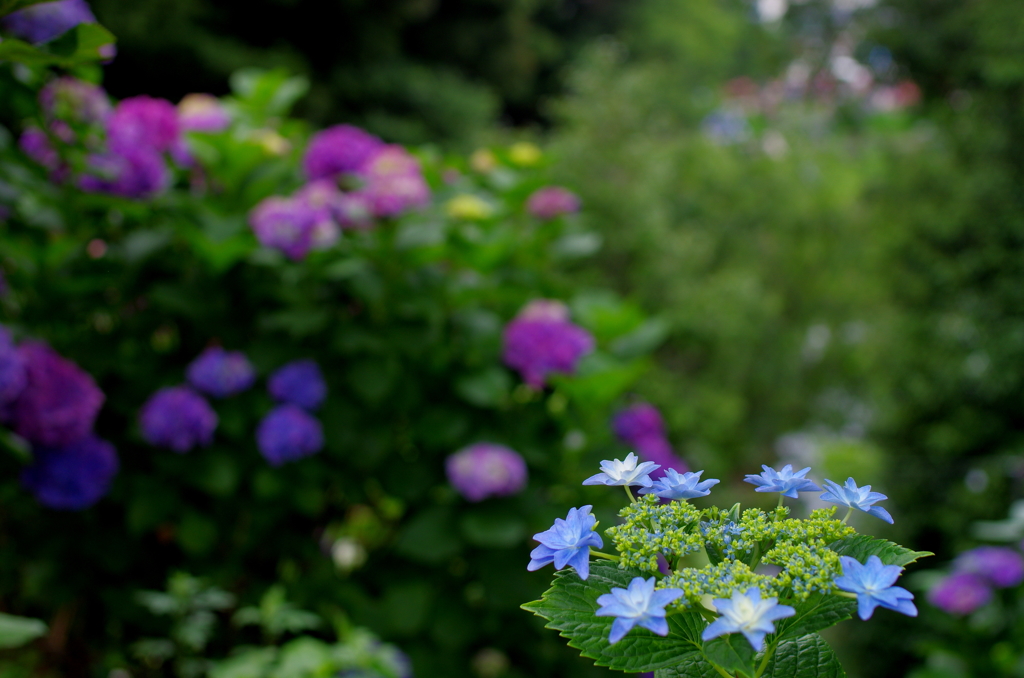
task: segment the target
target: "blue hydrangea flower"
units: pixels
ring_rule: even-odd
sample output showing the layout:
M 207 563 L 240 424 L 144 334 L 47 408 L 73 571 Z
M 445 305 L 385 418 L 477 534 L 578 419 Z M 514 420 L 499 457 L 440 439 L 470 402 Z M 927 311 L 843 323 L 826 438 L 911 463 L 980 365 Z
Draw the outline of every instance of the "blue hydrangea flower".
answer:
M 684 595 L 681 589 L 665 589 L 655 590 L 656 579 L 652 577 L 646 580 L 642 577 L 635 577 L 626 588 L 612 588 L 610 593 L 601 595 L 597 600 L 600 607 L 594 615 L 615 617 L 609 637 L 609 643 L 614 644 L 621 640 L 634 626 L 639 626 L 665 637 L 669 630 L 664 607 Z
M 881 506 L 871 506 L 879 501 L 887 499 L 886 495 L 871 491 L 870 484 L 859 488 L 851 476 L 843 487 L 833 481 L 826 479 L 824 483 L 827 489 L 820 497 L 824 501 L 845 506 L 866 512 L 890 524 L 894 522 L 890 514 Z
M 717 479 L 711 479 L 700 482 L 703 471 L 679 473 L 673 469 L 667 469 L 665 475 L 660 479 L 654 480 L 652 486 L 642 488 L 638 493 L 645 494 L 653 494 L 663 499 L 682 500 L 710 495 L 710 487 L 721 482 Z
M 883 565 L 879 557 L 872 554 L 865 565 L 847 555 L 840 558 L 844 574 L 834 580 L 838 589 L 857 594 L 858 614 L 863 621 L 869 619 L 878 605 L 909 616 L 917 616 L 917 610 L 912 601 L 914 595 L 902 587 L 893 586 L 903 569 L 896 565 L 889 566 Z
M 270 394 L 275 400 L 296 405 L 310 411 L 314 411 L 322 404 L 327 394 L 327 387 L 320 369 L 314 360 L 298 360 L 287 364 L 277 370 L 269 377 L 267 387 Z
M 766 465 L 762 465 L 763 470 L 762 474 L 747 474 L 744 481 L 757 486 L 755 492 L 778 492 L 787 497 L 797 498 L 799 492 L 814 491 L 822 490 L 814 482 L 804 477 L 810 470 L 810 466 L 797 472 L 793 472 L 792 465 L 787 464 L 780 472 Z
M 94 504 L 107 493 L 119 466 L 114 447 L 109 442 L 90 436 L 65 447 L 36 447 L 33 451 L 34 460 L 21 474 L 22 485 L 32 492 L 39 503 L 50 508 L 66 510 L 82 510 Z
M 204 446 L 210 443 L 218 423 L 217 415 L 204 398 L 185 386 L 162 388 L 151 396 L 141 409 L 139 419 L 143 437 L 152 445 L 168 448 L 179 453 L 183 453 L 197 446 Z
M 530 553 L 531 560 L 527 567 L 528 571 L 534 571 L 551 563 L 559 570 L 567 566 L 574 568 L 581 579 L 586 580 L 589 575 L 589 556 L 591 547 L 599 548 L 603 547 L 603 540 L 595 530 L 596 518 L 590 514 L 591 505 L 587 505 L 570 509 L 565 519 L 555 519 L 554 525 L 546 531 L 535 534 L 533 538 L 541 544 Z
M 778 599 L 774 597 L 762 600 L 760 589 L 755 587 L 748 589 L 746 593 L 734 592 L 730 599 L 717 599 L 712 602 L 721 616 L 703 631 L 702 640 L 707 641 L 720 636 L 735 633 L 742 633 L 754 649 L 760 651 L 764 643 L 764 636 L 775 631 L 774 621 L 795 615 L 795 608 L 778 604 Z
M 257 446 L 263 457 L 273 466 L 296 460 L 319 452 L 325 446 L 321 423 L 304 410 L 294 405 L 286 404 L 274 408 L 260 423 L 256 432 Z
M 624 461 L 616 459 L 611 461 L 607 460 L 602 461 L 600 467 L 603 471 L 583 481 L 582 485 L 633 486 L 639 485 L 645 488 L 652 487 L 654 481 L 648 475 L 660 467 L 652 462 L 646 462 L 638 463 L 639 459 L 634 453 L 630 452 Z
M 218 398 L 222 398 L 237 394 L 251 387 L 256 379 L 255 370 L 243 353 L 236 351 L 229 352 L 219 347 L 209 347 L 189 365 L 186 372 L 188 382 L 199 391 Z
M 17 350 L 9 330 L 0 325 L 0 407 L 15 400 L 25 386 L 27 377 L 24 361 Z

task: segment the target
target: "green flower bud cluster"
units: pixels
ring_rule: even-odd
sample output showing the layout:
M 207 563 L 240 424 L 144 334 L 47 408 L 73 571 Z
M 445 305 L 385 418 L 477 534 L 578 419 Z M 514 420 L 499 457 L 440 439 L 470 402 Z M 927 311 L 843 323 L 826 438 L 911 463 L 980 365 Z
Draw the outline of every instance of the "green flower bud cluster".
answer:
M 620 566 L 631 567 L 654 573 L 658 572 L 658 556 L 663 555 L 671 564 L 684 555 L 698 551 L 704 546 L 704 540 L 696 528 L 705 512 L 694 507 L 687 502 L 675 501 L 663 505 L 655 495 L 646 495 L 622 509 L 619 515 L 625 519 L 625 523 L 607 529 L 606 533 L 613 541 L 620 554 Z
M 677 608 L 685 608 L 691 605 L 700 605 L 705 597 L 715 598 L 729 598 L 734 590 L 745 591 L 751 587 L 757 587 L 766 592 L 773 590 L 773 578 L 753 572 L 745 562 L 738 560 L 727 560 L 715 565 L 710 565 L 703 568 L 684 568 L 671 574 L 658 584 L 658 588 L 675 588 L 684 591 L 684 596 L 672 604 Z

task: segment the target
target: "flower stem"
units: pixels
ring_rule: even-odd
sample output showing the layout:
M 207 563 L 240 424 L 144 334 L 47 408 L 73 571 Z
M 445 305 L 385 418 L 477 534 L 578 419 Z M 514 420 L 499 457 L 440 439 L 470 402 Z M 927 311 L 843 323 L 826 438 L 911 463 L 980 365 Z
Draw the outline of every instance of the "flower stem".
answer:
M 620 560 L 619 556 L 608 554 L 599 551 L 595 551 L 591 550 L 590 554 L 598 558 L 602 558 L 616 562 Z
M 712 665 L 716 670 L 717 672 L 726 678 L 735 678 L 732 676 L 723 669 L 717 665 L 712 663 Z
M 760 665 L 755 673 L 755 678 L 760 678 L 766 669 L 769 661 L 773 655 L 777 645 L 773 643 L 767 650 L 762 661 Z
M 623 486 L 629 498 L 631 503 L 635 503 L 637 501 L 636 500 L 628 485 Z
M 783 506 L 784 494 L 780 493 L 778 503 L 773 517 L 773 521 L 778 521 L 780 512 L 779 510 Z
M 849 507 L 847 512 L 841 522 L 842 524 L 846 524 L 853 511 L 854 510 L 852 506 L 850 507 Z

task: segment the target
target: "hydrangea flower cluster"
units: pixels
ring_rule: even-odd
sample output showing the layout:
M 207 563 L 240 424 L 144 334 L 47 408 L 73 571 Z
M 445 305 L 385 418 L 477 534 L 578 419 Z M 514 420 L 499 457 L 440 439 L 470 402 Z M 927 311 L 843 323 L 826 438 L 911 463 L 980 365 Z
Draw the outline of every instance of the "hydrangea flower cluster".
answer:
M 369 228 L 374 218 L 396 217 L 407 211 L 424 206 L 429 202 L 430 192 L 417 159 L 401 146 L 385 144 L 381 139 L 351 125 L 337 125 L 314 134 L 305 152 L 303 166 L 309 182 L 289 197 L 273 196 L 265 199 L 250 212 L 249 223 L 256 237 L 263 246 L 281 251 L 292 260 L 302 260 L 314 249 L 328 248 L 337 241 L 343 229 Z
M 637 451 L 643 459 L 657 463 L 662 469 L 662 473 L 666 473 L 670 469 L 684 473 L 689 470 L 687 464 L 675 454 L 667 437 L 663 418 L 657 408 L 648 403 L 638 402 L 619 411 L 612 418 L 611 426 L 616 437 Z
M 143 437 L 151 445 L 167 448 L 179 453 L 184 453 L 198 446 L 208 446 L 212 441 L 214 432 L 218 423 L 218 416 L 205 399 L 187 386 L 177 386 L 160 389 L 144 404 L 140 412 L 139 419 Z
M 279 466 L 284 463 L 307 457 L 320 451 L 324 445 L 323 428 L 318 420 L 300 407 L 288 403 L 276 406 L 260 422 L 256 431 L 257 447 L 264 458 L 273 466 Z
M 563 304 L 549 300 L 535 300 L 523 308 L 520 312 L 505 328 L 503 334 L 503 359 L 506 365 L 518 371 L 529 386 L 538 390 L 544 387 L 548 375 L 552 373 L 573 374 L 581 358 L 593 351 L 595 343 L 591 334 L 584 329 L 570 322 L 568 310 Z
M 32 445 L 33 461 L 21 474 L 22 483 L 42 505 L 57 509 L 80 510 L 90 506 L 106 494 L 119 468 L 113 446 L 93 435 L 93 426 L 105 398 L 90 375 L 42 342 L 27 341 L 17 345 L 8 329 L 0 325 L 0 421 Z
M 20 148 L 37 163 L 50 170 L 51 179 L 58 183 L 73 181 L 82 191 L 109 194 L 132 199 L 147 199 L 162 193 L 170 186 L 173 177 L 171 166 L 190 167 L 193 161 L 184 136 L 187 131 L 215 132 L 224 130 L 231 122 L 230 115 L 217 99 L 208 95 L 188 95 L 177 108 L 170 101 L 146 96 L 130 97 L 112 107 L 106 94 L 100 87 L 69 77 L 61 77 L 47 84 L 39 93 L 45 128 L 30 126 L 23 133 L 19 141 Z M 24 12 L 65 3 L 53 2 L 27 8 Z
M 460 450 L 447 458 L 445 464 L 447 477 L 452 486 L 464 497 L 471 502 L 478 502 L 491 497 L 509 496 L 517 494 L 525 487 L 528 475 L 526 463 L 518 453 L 508 447 L 491 443 L 476 443 Z
M 35 44 L 48 42 L 83 23 L 96 23 L 96 18 L 85 0 L 58 0 L 50 2 L 43 2 L 12 13 L 0 19 L 0 25 L 13 36 Z M 115 51 L 113 45 L 104 45 L 100 53 L 106 58 L 113 58 Z
M 637 673 L 667 666 L 662 646 L 645 642 L 650 635 L 680 635 L 681 645 L 696 645 L 707 669 L 679 675 L 744 675 L 760 678 L 784 643 L 826 643 L 806 630 L 790 638 L 789 617 L 806 621 L 825 614 L 818 630 L 856 614 L 866 621 L 880 607 L 910 616 L 918 615 L 910 591 L 895 585 L 906 564 L 926 554 L 912 552 L 889 542 L 860 535 L 842 519 L 834 518 L 836 507 L 814 510 L 807 519 L 792 519 L 781 498 L 797 496 L 800 491 L 822 491 L 807 475 L 810 470 L 764 468 L 763 473 L 746 477 L 761 492 L 779 493 L 781 503 L 769 513 L 757 508 L 699 508 L 688 501 L 709 495 L 717 479 L 701 480 L 702 472 L 680 474 L 673 470 L 657 481 L 650 477 L 657 465 L 641 461 L 631 453 L 623 460 L 603 460 L 600 473 L 583 480 L 584 485 L 623 486 L 631 502 L 619 512 L 622 522 L 605 530 L 618 552 L 617 556 L 595 550 L 604 547 L 589 506 L 570 510 L 568 516 L 534 537 L 540 544 L 531 554 L 528 571 L 553 563 L 555 569 L 572 568 L 578 576 L 561 574 L 542 600 L 523 607 L 545 618 L 587 656 L 604 659 L 610 667 Z M 858 488 L 851 478 L 840 494 L 827 479 L 824 500 L 876 515 L 871 488 Z M 603 652 L 595 637 L 598 628 L 610 646 L 633 639 L 628 649 L 613 655 Z M 595 618 L 612 617 L 611 623 L 580 623 L 581 605 L 592 607 Z M 689 557 L 703 550 L 709 562 L 700 567 Z M 721 646 L 719 639 L 736 634 L 743 638 Z M 610 561 L 615 565 L 592 565 L 590 556 Z M 686 620 L 674 628 L 669 620 L 678 614 Z M 634 496 L 629 487 L 640 487 L 641 496 Z M 609 657 L 629 657 L 616 665 Z M 761 565 L 772 565 L 777 572 L 762 570 Z
M 580 200 L 574 193 L 562 187 L 556 186 L 546 186 L 532 193 L 527 200 L 526 207 L 528 213 L 539 219 L 548 220 L 561 216 L 578 212 L 580 208 Z
M 968 615 L 992 601 L 994 589 L 1010 588 L 1019 585 L 1024 579 L 1024 557 L 1017 551 L 1008 547 L 982 546 L 962 553 L 955 559 L 951 573 L 942 579 L 929 591 L 928 599 L 931 604 L 951 614 L 958 615 Z

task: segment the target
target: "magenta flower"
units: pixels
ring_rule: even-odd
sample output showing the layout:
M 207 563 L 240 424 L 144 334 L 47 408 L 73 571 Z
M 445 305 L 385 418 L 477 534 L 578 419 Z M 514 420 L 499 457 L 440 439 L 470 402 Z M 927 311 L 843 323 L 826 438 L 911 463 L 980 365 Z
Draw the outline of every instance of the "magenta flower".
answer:
M 207 94 L 192 93 L 187 95 L 178 103 L 177 108 L 178 123 L 181 131 L 190 132 L 216 133 L 227 129 L 231 123 L 231 116 L 217 97 Z
M 527 468 L 525 462 L 519 454 L 505 446 L 489 443 L 478 443 L 467 447 L 449 456 L 445 463 L 446 472 L 449 482 L 463 497 L 472 502 L 478 502 L 490 497 L 517 495 L 525 486 L 527 481 Z
M 244 354 L 238 351 L 226 351 L 220 347 L 210 347 L 205 350 L 187 367 L 186 374 L 188 382 L 195 388 L 202 392 L 217 398 L 222 398 L 234 395 L 250 388 L 256 380 L 256 372 Z
M 314 230 L 317 222 L 318 213 L 304 202 L 293 198 L 269 197 L 260 202 L 249 214 L 249 223 L 256 237 L 263 246 L 279 250 L 290 258 L 297 261 L 305 258 L 312 247 Z
M 108 492 L 111 483 L 119 468 L 119 464 L 114 447 L 109 442 L 90 436 L 63 447 L 38 447 L 33 450 L 34 461 L 21 473 L 21 482 L 36 498 L 39 503 L 50 508 L 66 510 L 83 510 L 93 505 Z
M 139 419 L 143 437 L 152 445 L 167 448 L 179 453 L 183 453 L 197 446 L 209 446 L 218 423 L 217 415 L 204 398 L 185 386 L 162 388 L 151 396 L 141 409 Z
M 532 215 L 540 219 L 547 220 L 560 216 L 577 212 L 580 207 L 580 200 L 575 194 L 564 188 L 556 186 L 548 186 L 537 190 L 527 200 L 527 211 Z
M 143 95 L 121 100 L 107 120 L 108 139 L 112 148 L 122 151 L 144 147 L 161 152 L 170 151 L 180 139 L 180 129 L 177 112 L 173 104 L 168 101 Z
M 992 591 L 985 579 L 978 575 L 967 572 L 961 572 L 950 575 L 929 591 L 928 599 L 931 604 L 951 614 L 958 615 L 970 614 L 990 601 L 992 597 Z
M 367 160 L 360 171 L 365 183 L 360 192 L 367 198 L 374 214 L 380 217 L 395 217 L 408 210 L 425 206 L 430 200 L 430 191 L 423 177 L 419 162 L 401 146 L 389 145 L 377 149 Z
M 316 133 L 311 139 L 303 160 L 303 165 L 308 179 L 334 178 L 341 174 L 359 172 L 371 155 L 385 144 L 380 139 L 358 128 L 348 125 L 338 125 Z
M 324 447 L 324 438 L 320 422 L 301 408 L 290 404 L 284 404 L 273 409 L 260 423 L 256 432 L 257 447 L 264 458 L 273 466 L 279 466 L 284 463 L 296 460 L 319 452 Z
M 11 406 L 10 415 L 15 431 L 34 444 L 49 447 L 62 447 L 74 444 L 89 434 L 105 398 L 90 375 L 46 345 L 38 342 L 24 342 L 18 350 L 26 369 L 26 383 L 20 395 Z
M 1024 581 L 1024 558 L 1016 551 L 1010 548 L 991 546 L 984 546 L 964 552 L 957 557 L 954 563 L 954 571 L 971 573 L 982 577 L 997 588 L 1005 588 L 1015 586 Z
M 91 193 L 104 193 L 132 199 L 145 199 L 163 192 L 170 186 L 171 176 L 163 157 L 154 149 L 144 146 L 122 146 L 115 150 L 91 156 L 88 160 L 88 171 L 77 179 L 80 190 Z
M 507 325 L 503 333 L 503 359 L 506 364 L 519 372 L 526 383 L 536 389 L 542 389 L 550 373 L 573 374 L 579 360 L 594 349 L 594 339 L 586 330 L 566 320 L 518 316 Z

